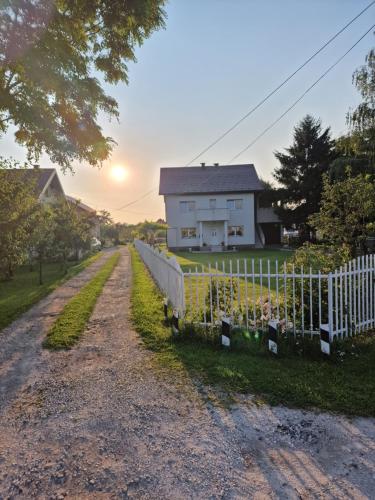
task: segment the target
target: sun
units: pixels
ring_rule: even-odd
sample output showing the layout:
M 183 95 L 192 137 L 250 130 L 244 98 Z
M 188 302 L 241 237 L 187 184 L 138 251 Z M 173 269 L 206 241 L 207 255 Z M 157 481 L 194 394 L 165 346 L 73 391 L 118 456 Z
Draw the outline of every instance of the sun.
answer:
M 110 174 L 112 178 L 113 179 L 118 182 L 122 182 L 127 178 L 128 174 L 126 168 L 120 165 L 116 165 L 118 166 L 113 166 L 111 169 Z

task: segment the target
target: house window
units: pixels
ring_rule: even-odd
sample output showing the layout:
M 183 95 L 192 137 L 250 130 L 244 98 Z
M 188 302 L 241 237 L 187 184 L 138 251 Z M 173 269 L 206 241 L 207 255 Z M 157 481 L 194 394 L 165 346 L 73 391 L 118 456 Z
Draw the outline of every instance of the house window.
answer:
M 180 212 L 182 213 L 186 213 L 191 212 L 195 210 L 195 201 L 180 201 Z
M 196 238 L 196 228 L 181 228 L 181 237 L 184 239 Z
M 212 209 L 216 209 L 216 199 L 210 199 L 209 202 L 209 208 Z
M 241 199 L 231 199 L 227 200 L 227 208 L 230 210 L 239 210 L 243 208 L 243 200 Z
M 242 226 L 229 226 L 228 231 L 228 236 L 243 236 L 244 232 L 244 227 Z

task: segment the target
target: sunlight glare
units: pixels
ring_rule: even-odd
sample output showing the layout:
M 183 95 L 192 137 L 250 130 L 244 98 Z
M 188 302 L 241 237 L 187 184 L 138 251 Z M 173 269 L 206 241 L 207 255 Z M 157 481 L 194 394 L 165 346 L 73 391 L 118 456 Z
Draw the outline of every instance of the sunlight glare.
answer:
M 112 178 L 113 179 L 118 182 L 123 182 L 126 178 L 128 175 L 128 173 L 126 169 L 122 166 L 120 166 L 122 165 L 112 166 L 110 174 Z

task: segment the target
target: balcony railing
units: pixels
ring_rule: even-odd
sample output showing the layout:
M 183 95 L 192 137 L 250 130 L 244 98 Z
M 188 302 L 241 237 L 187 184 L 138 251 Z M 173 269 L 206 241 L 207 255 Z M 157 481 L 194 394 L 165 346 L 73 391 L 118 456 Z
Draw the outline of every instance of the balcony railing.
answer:
M 196 210 L 196 219 L 198 222 L 221 221 L 229 220 L 229 210 L 225 208 L 217 208 L 215 209 L 200 209 Z

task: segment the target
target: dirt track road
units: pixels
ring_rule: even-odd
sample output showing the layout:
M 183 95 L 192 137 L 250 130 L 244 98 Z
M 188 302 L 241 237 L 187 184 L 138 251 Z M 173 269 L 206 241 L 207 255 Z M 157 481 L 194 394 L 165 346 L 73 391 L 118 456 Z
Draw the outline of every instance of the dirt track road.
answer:
M 98 302 L 82 341 L 72 351 L 52 353 L 38 349 L 34 354 L 37 359 L 14 386 L 11 398 L 3 397 L 0 415 L 0 498 L 92 499 L 131 498 L 201 499 L 264 498 L 374 498 L 375 484 L 375 425 L 372 419 L 347 419 L 330 415 L 257 405 L 250 397 L 239 397 L 237 403 L 228 408 L 210 402 L 215 395 L 209 389 L 193 383 L 187 375 L 172 381 L 167 373 L 156 369 L 152 353 L 145 350 L 129 321 L 129 303 L 131 276 L 129 254 L 125 248 L 120 261 Z M 7 360 L 2 357 L 0 387 L 7 387 L 9 372 L 6 367 Z M 20 351 L 13 350 L 13 357 L 21 359 L 25 354 L 19 338 Z M 16 346 L 17 330 L 9 341 Z

